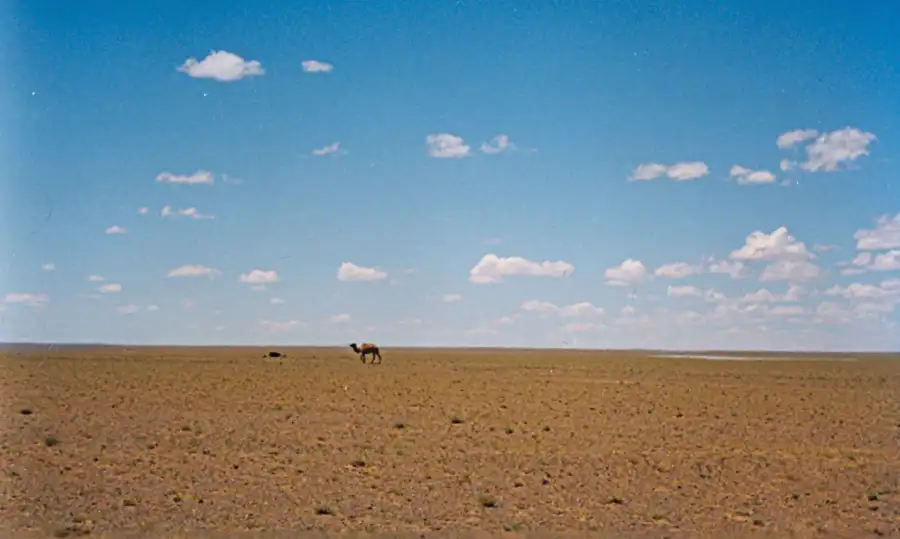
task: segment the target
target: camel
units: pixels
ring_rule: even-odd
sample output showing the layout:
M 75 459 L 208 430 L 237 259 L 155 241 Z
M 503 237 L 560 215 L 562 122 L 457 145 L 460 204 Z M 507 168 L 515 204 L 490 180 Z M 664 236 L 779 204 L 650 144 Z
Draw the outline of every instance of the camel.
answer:
M 372 354 L 372 359 L 370 364 L 374 364 L 377 357 L 378 363 L 382 363 L 382 359 L 379 348 L 376 344 L 368 343 L 363 343 L 359 346 L 355 343 L 351 343 L 350 347 L 356 353 L 360 355 L 361 362 L 365 364 L 366 360 L 365 358 L 367 354 Z

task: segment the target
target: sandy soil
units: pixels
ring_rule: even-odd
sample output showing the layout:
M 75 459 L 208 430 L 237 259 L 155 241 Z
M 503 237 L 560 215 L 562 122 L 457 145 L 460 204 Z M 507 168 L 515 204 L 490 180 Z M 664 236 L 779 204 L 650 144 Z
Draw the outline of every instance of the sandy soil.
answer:
M 576 531 L 601 537 L 900 537 L 900 361 L 816 362 L 742 362 L 654 359 L 636 353 L 467 350 L 384 350 L 384 364 L 363 367 L 349 349 L 287 349 L 285 360 L 262 359 L 260 349 L 65 349 L 49 350 L 7 349 L 0 360 L 2 399 L 2 518 L 8 537 L 91 536 L 200 537 L 211 531 L 254 531 L 261 537 L 288 531 L 440 533 L 477 530 L 499 536 L 538 532 Z

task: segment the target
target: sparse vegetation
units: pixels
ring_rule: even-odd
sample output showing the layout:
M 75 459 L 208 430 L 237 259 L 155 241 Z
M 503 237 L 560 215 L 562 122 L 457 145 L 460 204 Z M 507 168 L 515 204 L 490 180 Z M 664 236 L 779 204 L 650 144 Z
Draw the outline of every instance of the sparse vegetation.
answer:
M 894 448 L 896 429 L 871 430 L 870 410 L 883 409 L 900 391 L 900 376 L 890 375 L 885 385 L 869 372 L 900 372 L 900 363 L 842 363 L 818 372 L 814 364 L 691 363 L 674 360 L 654 362 L 621 351 L 565 358 L 549 352 L 429 351 L 427 360 L 414 351 L 392 350 L 387 368 L 363 370 L 349 351 L 317 352 L 322 361 L 268 362 L 245 350 L 204 351 L 205 361 L 196 362 L 182 351 L 134 351 L 127 362 L 107 360 L 115 350 L 76 350 L 82 360 L 47 362 L 40 369 L 22 359 L 2 359 L 0 372 L 13 392 L 53 377 L 54 391 L 28 395 L 29 418 L 15 405 L 8 412 L 13 435 L 4 439 L 10 460 L 5 477 L 20 493 L 19 504 L 47 509 L 10 515 L 14 527 L 113 537 L 122 523 L 139 528 L 138 519 L 166 518 L 174 533 L 184 527 L 224 530 L 277 527 L 287 513 L 318 530 L 363 531 L 359 523 L 406 532 L 426 524 L 446 531 L 472 520 L 474 511 L 499 532 L 550 528 L 587 532 L 600 521 L 609 534 L 659 531 L 670 525 L 691 536 L 714 536 L 729 521 L 764 533 L 801 518 L 832 528 L 846 518 L 871 531 L 891 516 L 893 496 L 888 489 L 900 467 Z M 96 492 L 98 515 L 93 525 L 73 523 L 64 502 L 82 496 L 77 478 L 85 469 L 100 470 L 116 479 L 108 491 Z M 35 478 L 57 474 L 63 478 L 49 487 L 36 486 Z M 821 474 L 838 462 L 848 464 L 841 474 Z M 764 496 L 756 486 L 764 479 L 768 486 Z M 727 493 L 736 504 L 721 504 Z M 327 392 L 349 385 L 353 391 Z M 554 376 L 543 376 L 552 363 Z

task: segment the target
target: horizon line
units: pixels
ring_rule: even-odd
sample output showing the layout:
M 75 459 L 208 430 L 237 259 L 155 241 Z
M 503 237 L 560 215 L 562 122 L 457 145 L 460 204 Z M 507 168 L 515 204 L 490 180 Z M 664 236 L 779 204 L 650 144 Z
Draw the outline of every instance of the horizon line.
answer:
M 745 354 L 809 354 L 832 355 L 863 354 L 900 354 L 900 350 L 826 350 L 804 349 L 797 350 L 773 349 L 764 349 L 694 348 L 689 349 L 669 348 L 593 348 L 548 346 L 544 347 L 492 345 L 488 346 L 470 345 L 466 346 L 458 345 L 441 346 L 437 345 L 399 345 L 388 347 L 392 349 L 470 350 L 474 349 L 489 350 L 555 351 L 586 352 L 625 352 L 699 354 L 710 353 Z M 270 344 L 178 344 L 174 343 L 158 344 L 115 343 L 99 342 L 48 342 L 26 341 L 10 342 L 0 341 L 0 348 L 13 347 L 80 348 L 217 348 L 227 349 L 244 348 L 344 348 L 350 344 L 288 344 L 284 345 Z

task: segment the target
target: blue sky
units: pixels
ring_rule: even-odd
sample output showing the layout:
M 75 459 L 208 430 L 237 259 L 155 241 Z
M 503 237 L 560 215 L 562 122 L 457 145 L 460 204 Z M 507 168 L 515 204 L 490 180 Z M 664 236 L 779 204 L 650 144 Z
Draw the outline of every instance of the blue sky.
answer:
M 694 348 L 899 349 L 900 207 L 893 166 L 900 154 L 900 48 L 892 28 L 900 9 L 875 0 L 847 4 L 696 1 L 672 2 L 485 3 L 481 2 L 263 2 L 234 7 L 219 3 L 17 2 L 3 7 L 3 181 L 6 253 L 0 272 L 3 299 L 0 339 L 16 341 L 218 344 L 336 344 L 365 340 L 391 345 L 473 345 Z

